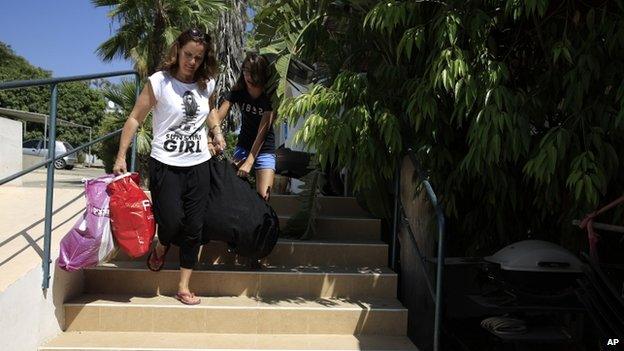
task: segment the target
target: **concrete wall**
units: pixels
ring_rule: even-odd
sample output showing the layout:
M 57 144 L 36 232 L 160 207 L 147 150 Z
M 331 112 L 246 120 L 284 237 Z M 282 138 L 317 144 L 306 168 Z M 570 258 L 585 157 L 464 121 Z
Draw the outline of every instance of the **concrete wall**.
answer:
M 0 179 L 22 170 L 22 122 L 0 117 L 0 145 Z M 22 184 L 20 179 L 16 179 L 8 184 L 16 185 L 20 185 Z
M 11 285 L 4 291 L 0 293 L 0 333 L 2 339 L 2 349 L 14 351 L 29 351 L 36 350 L 43 343 L 60 333 L 65 323 L 63 305 L 65 301 L 80 294 L 83 289 L 83 272 L 68 273 L 57 268 L 53 262 L 51 286 L 47 291 L 43 291 L 41 287 L 43 273 L 40 266 L 32 270 Z
M 20 351 L 24 350 L 33 351 L 44 341 L 58 334 L 64 324 L 63 302 L 81 292 L 83 288 L 82 272 L 70 273 L 55 269 L 56 263 L 51 264 L 51 287 L 46 291 L 42 291 L 42 260 L 44 244 L 44 227 L 45 223 L 44 204 L 46 189 L 40 186 L 19 187 L 15 186 L 0 186 L 0 340 L 0 350 Z M 84 191 L 81 187 L 55 189 L 51 242 L 51 258 L 54 263 L 59 255 L 60 242 L 84 211 Z

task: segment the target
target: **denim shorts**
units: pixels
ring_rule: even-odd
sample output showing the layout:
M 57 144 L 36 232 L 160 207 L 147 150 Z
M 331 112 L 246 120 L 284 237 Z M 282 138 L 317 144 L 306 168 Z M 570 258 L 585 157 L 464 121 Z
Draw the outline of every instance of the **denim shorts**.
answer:
M 272 169 L 274 172 L 276 169 L 276 155 L 273 153 L 261 153 L 255 158 L 254 168 L 255 170 L 266 169 Z M 240 146 L 236 146 L 233 157 L 234 156 L 235 161 L 244 160 L 247 158 L 249 152 Z

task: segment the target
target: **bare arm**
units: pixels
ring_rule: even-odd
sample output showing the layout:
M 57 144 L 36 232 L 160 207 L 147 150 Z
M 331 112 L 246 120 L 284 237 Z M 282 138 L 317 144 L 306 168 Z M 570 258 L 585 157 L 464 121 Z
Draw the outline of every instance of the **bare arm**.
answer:
M 251 165 L 254 162 L 265 140 L 265 137 L 275 118 L 275 111 L 268 111 L 264 113 L 258 129 L 258 132 L 251 149 L 247 160 Z
M 133 137 L 141 123 L 146 119 L 147 115 L 156 103 L 156 100 L 149 80 L 145 85 L 123 127 L 117 156 L 113 170 L 114 174 L 119 174 L 127 172 L 126 157 L 127 152 Z
M 209 115 L 207 123 L 208 123 L 209 131 L 216 127 L 220 126 L 220 124 L 225 118 L 231 106 L 231 101 L 225 100 L 219 108 L 212 109 Z
M 226 147 L 226 143 L 220 128 L 221 123 L 226 117 L 231 105 L 231 101 L 225 100 L 219 108 L 213 108 L 210 113 L 207 119 L 207 123 L 209 132 L 209 137 L 212 137 L 213 144 L 219 152 L 223 151 Z

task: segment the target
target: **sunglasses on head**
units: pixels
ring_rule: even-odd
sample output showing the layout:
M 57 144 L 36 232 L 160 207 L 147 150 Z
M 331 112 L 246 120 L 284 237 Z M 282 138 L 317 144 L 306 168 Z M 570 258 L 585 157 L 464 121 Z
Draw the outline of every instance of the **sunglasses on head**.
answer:
M 207 35 L 202 31 L 196 28 L 193 28 L 188 31 L 189 34 L 193 39 L 205 41 L 207 42 L 208 40 Z

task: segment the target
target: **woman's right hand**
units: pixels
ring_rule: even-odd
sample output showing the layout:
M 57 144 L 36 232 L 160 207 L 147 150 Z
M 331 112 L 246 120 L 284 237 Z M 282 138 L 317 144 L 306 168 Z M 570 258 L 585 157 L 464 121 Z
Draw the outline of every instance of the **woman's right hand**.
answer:
M 125 158 L 126 157 L 122 158 L 117 158 L 114 165 L 113 169 L 113 173 L 116 175 L 119 175 L 127 173 L 127 164 Z

